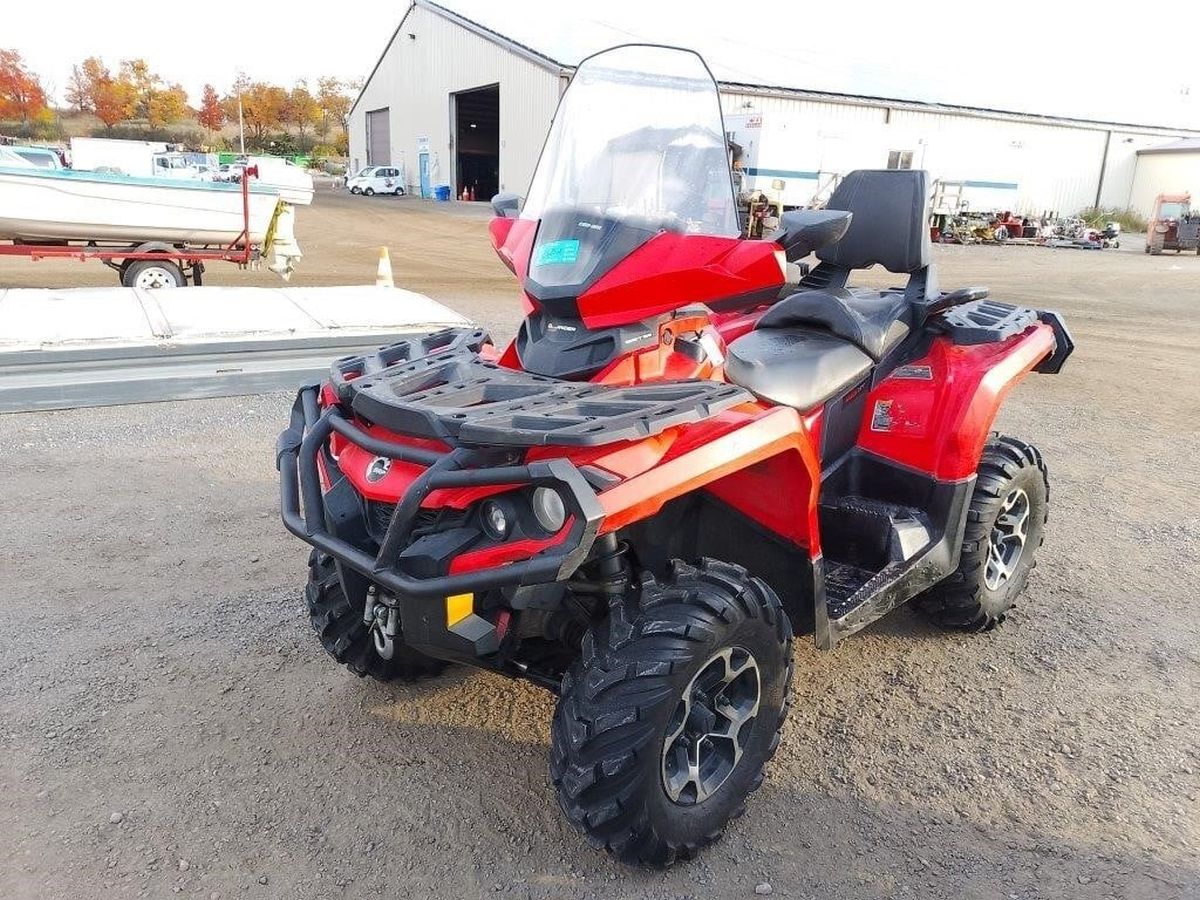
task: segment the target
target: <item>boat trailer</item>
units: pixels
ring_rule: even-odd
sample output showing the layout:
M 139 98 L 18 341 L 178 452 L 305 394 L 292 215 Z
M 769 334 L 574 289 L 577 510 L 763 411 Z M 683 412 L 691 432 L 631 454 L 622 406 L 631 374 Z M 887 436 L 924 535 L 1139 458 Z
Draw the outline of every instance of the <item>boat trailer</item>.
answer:
M 235 239 L 226 245 L 195 247 L 162 241 L 146 241 L 133 245 L 121 245 L 108 241 L 24 243 L 0 244 L 0 256 L 23 256 L 35 261 L 45 259 L 97 259 L 118 273 L 121 284 L 125 287 L 151 288 L 192 285 L 202 286 L 206 261 L 232 262 L 244 268 L 261 259 L 261 248 L 250 242 L 249 177 L 258 177 L 258 168 L 253 166 L 246 169 L 241 180 L 243 229 Z M 149 261 L 155 265 L 138 265 L 143 261 Z

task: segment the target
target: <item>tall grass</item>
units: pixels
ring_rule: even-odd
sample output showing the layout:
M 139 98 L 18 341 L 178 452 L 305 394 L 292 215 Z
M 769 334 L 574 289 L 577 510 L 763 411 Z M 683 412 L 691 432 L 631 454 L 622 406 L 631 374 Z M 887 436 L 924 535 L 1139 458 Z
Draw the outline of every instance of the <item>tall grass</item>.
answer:
M 1078 216 L 1086 222 L 1089 227 L 1103 229 L 1107 222 L 1113 221 L 1119 224 L 1123 232 L 1145 232 L 1149 223 L 1141 214 L 1129 208 L 1105 207 L 1089 207 L 1079 211 Z

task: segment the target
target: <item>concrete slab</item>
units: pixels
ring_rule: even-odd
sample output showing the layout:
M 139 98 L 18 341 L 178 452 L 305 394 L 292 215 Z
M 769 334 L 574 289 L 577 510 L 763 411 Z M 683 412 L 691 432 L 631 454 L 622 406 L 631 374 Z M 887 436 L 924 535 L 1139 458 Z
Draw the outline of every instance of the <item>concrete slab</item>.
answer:
M 405 331 L 415 327 L 433 328 L 468 324 L 464 317 L 426 296 L 401 289 L 366 286 L 290 288 L 208 287 L 153 291 L 119 288 L 49 289 L 0 289 L 0 352 L 108 346 L 133 346 L 273 338 L 313 337 L 335 332 L 340 334 Z
M 124 288 L 85 288 L 69 290 L 37 289 L 0 289 L 0 350 L 30 349 L 86 343 L 151 342 L 155 340 L 154 331 L 143 310 L 138 291 Z
M 291 389 L 324 377 L 331 359 L 370 350 L 405 337 L 469 323 L 464 317 L 426 296 L 406 290 L 369 287 L 267 288 L 206 287 L 153 291 L 119 288 L 51 290 L 33 289 L 0 289 L 0 412 L 116 404 L 254 393 L 271 389 Z

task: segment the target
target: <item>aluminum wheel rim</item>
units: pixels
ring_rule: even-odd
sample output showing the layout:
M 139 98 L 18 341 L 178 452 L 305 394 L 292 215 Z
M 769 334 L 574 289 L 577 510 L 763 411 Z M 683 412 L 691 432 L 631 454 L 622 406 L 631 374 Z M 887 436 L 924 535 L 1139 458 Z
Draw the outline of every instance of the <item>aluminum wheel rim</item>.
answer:
M 669 799 L 680 805 L 694 805 L 702 802 L 716 792 L 736 769 L 753 729 L 749 727 L 757 716 L 761 698 L 761 680 L 759 668 L 752 654 L 742 648 L 730 647 L 717 652 L 700 668 L 684 690 L 667 726 L 661 765 L 663 786 Z
M 176 286 L 175 279 L 169 271 L 163 268 L 155 266 L 146 268 L 139 272 L 135 282 L 135 287 L 142 289 L 151 289 L 170 288 Z
M 1027 531 L 1030 515 L 1030 505 L 1027 493 L 1022 488 L 1013 488 L 1005 498 L 990 535 L 984 584 L 991 590 L 996 590 L 1008 581 L 1015 573 L 1022 557 L 1027 538 Z

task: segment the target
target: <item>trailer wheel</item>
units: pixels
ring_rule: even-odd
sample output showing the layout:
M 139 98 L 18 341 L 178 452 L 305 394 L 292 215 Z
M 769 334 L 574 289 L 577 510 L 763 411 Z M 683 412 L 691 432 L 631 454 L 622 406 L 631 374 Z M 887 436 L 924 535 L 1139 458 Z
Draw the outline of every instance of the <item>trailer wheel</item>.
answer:
M 177 264 L 168 260 L 135 260 L 124 265 L 121 280 L 122 286 L 144 289 L 153 289 L 182 287 L 186 286 L 186 280 L 182 270 Z
M 365 196 L 374 196 L 375 192 L 372 187 L 367 187 L 363 192 Z

